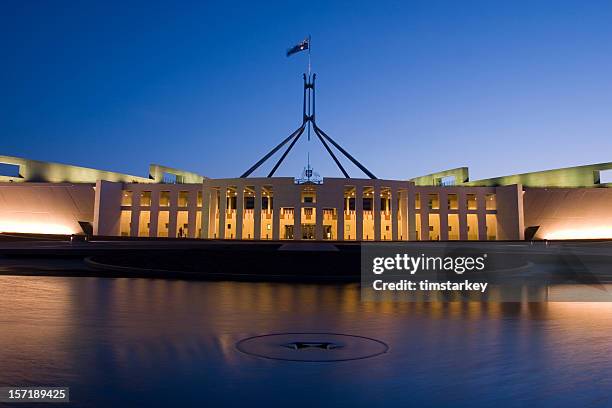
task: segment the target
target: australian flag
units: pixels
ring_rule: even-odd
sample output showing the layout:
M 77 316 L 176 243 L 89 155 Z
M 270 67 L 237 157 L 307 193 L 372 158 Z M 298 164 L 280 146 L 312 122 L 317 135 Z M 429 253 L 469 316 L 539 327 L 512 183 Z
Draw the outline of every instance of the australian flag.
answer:
M 306 38 L 298 44 L 287 50 L 287 54 L 286 52 L 287 57 L 288 57 L 296 53 L 306 50 L 308 50 L 310 45 L 310 39 Z

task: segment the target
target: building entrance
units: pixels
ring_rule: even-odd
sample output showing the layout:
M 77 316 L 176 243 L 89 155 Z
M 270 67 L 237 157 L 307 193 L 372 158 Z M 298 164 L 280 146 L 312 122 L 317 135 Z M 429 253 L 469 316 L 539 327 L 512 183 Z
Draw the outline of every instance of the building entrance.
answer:
M 308 239 L 312 240 L 315 239 L 315 225 L 313 224 L 302 224 L 302 239 Z
M 325 225 L 323 226 L 324 230 L 324 239 L 329 240 L 333 239 L 332 232 L 332 226 L 330 225 Z
M 284 234 L 284 239 L 291 240 L 294 238 L 294 226 L 292 225 L 285 225 Z

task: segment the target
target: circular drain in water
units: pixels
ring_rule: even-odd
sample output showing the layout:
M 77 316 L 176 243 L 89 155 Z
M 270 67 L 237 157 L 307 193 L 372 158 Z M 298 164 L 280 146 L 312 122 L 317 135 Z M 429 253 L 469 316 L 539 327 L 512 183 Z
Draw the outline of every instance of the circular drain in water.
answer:
M 370 358 L 387 352 L 389 348 L 387 344 L 382 341 L 362 336 L 331 333 L 278 333 L 250 337 L 239 341 L 236 346 L 239 351 L 251 355 L 269 359 L 305 362 L 334 362 Z

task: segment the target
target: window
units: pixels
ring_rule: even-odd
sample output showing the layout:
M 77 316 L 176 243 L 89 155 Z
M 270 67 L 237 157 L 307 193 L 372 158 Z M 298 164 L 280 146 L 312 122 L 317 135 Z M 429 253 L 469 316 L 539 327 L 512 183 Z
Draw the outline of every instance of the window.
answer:
M 196 230 L 197 234 L 196 237 L 198 238 L 202 238 L 202 212 L 200 211 L 199 210 L 196 214 Z
M 439 241 L 440 239 L 440 215 L 438 214 L 429 214 L 428 218 L 429 224 L 429 240 L 432 241 Z
M 131 206 L 132 204 L 132 195 L 133 195 L 132 191 L 123 191 L 122 196 L 121 206 Z
M 467 209 L 470 210 L 476 210 L 477 208 L 476 194 L 467 194 L 466 197 L 466 201 Z
M 189 192 L 187 191 L 179 191 L 178 200 L 178 206 L 181 207 L 187 207 L 188 205 L 188 198 Z
M 160 237 L 168 237 L 169 229 L 169 211 L 160 211 L 158 215 L 158 227 L 157 236 Z
M 459 240 L 460 236 L 459 235 L 459 218 L 458 214 L 448 214 L 448 240 Z
M 486 209 L 489 210 L 496 210 L 496 195 L 494 194 L 486 194 Z
M 139 221 L 138 236 L 141 237 L 149 237 L 150 227 L 150 211 L 146 210 L 147 211 L 141 211 L 139 217 Z
M 429 194 L 428 197 L 428 205 L 429 209 L 439 209 L 439 198 L 438 194 Z
M 305 187 L 301 192 L 301 202 L 304 203 L 315 203 L 316 201 L 316 191 L 311 187 Z
M 0 163 L 0 174 L 1 176 L 12 177 L 20 177 L 20 173 L 19 172 L 20 166 L 15 164 L 7 163 Z
M 189 230 L 188 211 L 177 211 L 177 227 L 175 233 L 178 238 L 185 238 L 189 237 Z
M 202 191 L 198 191 L 197 194 L 197 205 L 198 207 L 202 207 L 203 203 L 203 198 Z
M 439 187 L 440 186 L 454 186 L 456 181 L 456 177 L 453 175 L 449 176 L 445 176 L 438 179 L 437 179 Z
M 448 204 L 448 210 L 457 210 L 458 208 L 458 203 L 457 194 L 448 194 L 447 198 Z
M 417 209 L 417 210 L 421 208 L 420 197 L 420 193 L 416 193 L 415 198 L 415 207 L 413 208 Z
M 177 182 L 177 175 L 165 172 L 164 172 L 162 176 L 162 182 L 168 184 L 176 184 Z
M 380 211 L 386 212 L 390 211 L 390 206 L 389 202 L 390 200 L 386 198 L 382 197 L 380 199 L 380 208 L 379 206 Z
M 229 210 L 233 210 L 237 208 L 237 198 L 235 194 L 234 195 L 227 198 L 227 209 Z
M 477 240 L 479 239 L 478 230 L 478 221 L 477 214 L 467 214 L 467 232 L 468 240 Z
M 120 220 L 120 236 L 130 236 L 131 224 L 131 216 L 132 212 L 129 210 L 123 210 L 121 211 Z
M 142 191 L 140 197 L 140 206 L 150 206 L 151 204 L 151 191 Z
M 271 210 L 273 207 L 273 197 L 270 197 L 264 196 L 261 198 L 262 204 L 262 208 L 264 211 L 269 210 Z
M 612 183 L 612 169 L 606 169 L 608 170 L 603 170 L 599 171 L 600 181 L 600 183 L 606 183 L 604 184 Z
M 486 230 L 487 240 L 496 240 L 497 238 L 497 215 L 495 214 L 486 214 L 485 220 L 486 222 Z
M 170 206 L 170 191 L 161 191 L 160 194 L 160 200 L 159 205 L 162 207 L 166 207 Z

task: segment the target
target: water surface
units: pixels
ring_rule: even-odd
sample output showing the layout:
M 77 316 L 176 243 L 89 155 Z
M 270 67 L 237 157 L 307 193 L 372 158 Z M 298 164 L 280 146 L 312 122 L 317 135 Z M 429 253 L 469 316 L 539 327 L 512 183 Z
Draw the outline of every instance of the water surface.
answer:
M 612 303 L 388 303 L 360 302 L 359 285 L 313 285 L 125 279 L 0 276 L 0 385 L 47 385 L 70 386 L 74 406 L 104 407 L 113 406 L 205 406 L 210 407 L 257 406 L 256 402 L 267 402 L 261 406 L 313 407 L 318 406 L 360 407 L 387 406 L 537 406 L 541 407 L 612 406 Z M 311 363 L 268 360 L 240 353 L 234 345 L 242 338 L 261 334 L 285 332 L 329 332 L 375 337 L 391 346 L 387 354 L 368 359 L 333 363 Z

